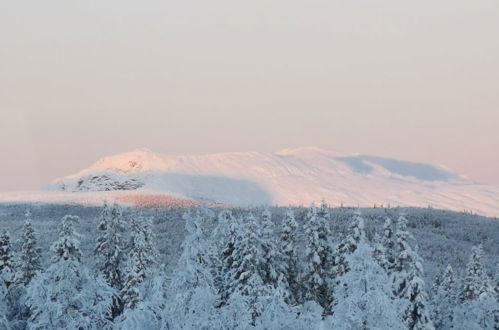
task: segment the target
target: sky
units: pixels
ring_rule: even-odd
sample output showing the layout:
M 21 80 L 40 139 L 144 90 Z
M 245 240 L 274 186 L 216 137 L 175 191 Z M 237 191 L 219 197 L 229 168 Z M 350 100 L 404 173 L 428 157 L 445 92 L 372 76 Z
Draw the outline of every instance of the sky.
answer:
M 495 0 L 424 0 L 416 1 L 394 0 L 363 1 L 311 0 L 306 1 L 284 0 L 210 0 L 155 1 L 105 0 L 68 1 L 64 0 L 26 1 L 0 1 L 0 191 L 30 190 L 88 166 L 100 157 L 143 147 L 165 154 L 196 154 L 233 151 L 275 151 L 285 148 L 311 145 L 343 152 L 369 154 L 443 165 L 480 183 L 499 186 L 499 2 Z

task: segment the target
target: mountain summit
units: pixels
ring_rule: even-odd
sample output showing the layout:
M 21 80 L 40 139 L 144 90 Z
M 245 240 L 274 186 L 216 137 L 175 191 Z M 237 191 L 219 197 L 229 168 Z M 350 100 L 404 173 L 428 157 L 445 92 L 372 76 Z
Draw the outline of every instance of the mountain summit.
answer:
M 45 188 L 51 190 L 71 192 L 122 191 L 130 190 L 174 194 L 197 200 L 236 205 L 278 204 L 283 205 L 305 205 L 325 199 L 334 205 L 357 206 L 370 206 L 377 205 L 434 207 L 460 211 L 464 209 L 490 215 L 499 215 L 499 188 L 475 184 L 464 177 L 443 167 L 370 155 L 345 155 L 337 152 L 311 147 L 284 150 L 273 153 L 251 152 L 235 152 L 204 155 L 172 156 L 158 154 L 146 149 L 140 149 L 100 159 L 88 168 L 77 173 L 57 180 Z

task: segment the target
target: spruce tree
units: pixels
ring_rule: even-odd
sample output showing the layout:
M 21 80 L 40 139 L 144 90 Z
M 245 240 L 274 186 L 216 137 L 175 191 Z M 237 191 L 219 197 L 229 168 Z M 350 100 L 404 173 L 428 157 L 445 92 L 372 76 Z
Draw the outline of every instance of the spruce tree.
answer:
M 223 210 L 218 214 L 217 223 L 210 235 L 208 245 L 209 243 L 209 250 L 208 255 L 211 272 L 214 280 L 214 284 L 218 292 L 221 294 L 223 290 L 224 276 L 223 270 L 224 266 L 224 251 L 229 243 L 230 237 L 230 227 L 234 225 L 235 220 L 230 210 Z
M 189 214 L 184 215 L 185 223 L 187 234 L 182 245 L 182 252 L 176 270 L 172 279 L 169 291 L 169 300 L 167 305 L 168 321 L 169 325 L 175 329 L 204 329 L 209 327 L 213 320 L 218 299 L 214 285 L 214 280 L 209 266 L 208 243 L 203 232 L 203 218 L 199 211 L 193 216 Z
M 411 247 L 410 242 L 413 238 L 411 234 L 407 231 L 407 220 L 403 214 L 398 218 L 395 247 L 396 255 L 394 265 L 394 293 L 401 301 L 403 319 L 409 330 L 434 330 L 433 324 L 429 317 L 429 311 L 426 293 L 424 290 L 424 277 L 421 259 L 413 248 Z
M 490 284 L 490 281 L 485 271 L 482 261 L 483 251 L 481 245 L 472 248 L 471 254 L 466 269 L 465 277 L 463 280 L 462 288 L 459 295 L 459 303 L 454 310 L 454 328 L 475 329 L 499 329 L 499 301 L 495 293 Z
M 18 256 L 16 271 L 15 281 L 23 285 L 27 285 L 41 269 L 40 253 L 40 249 L 37 245 L 37 241 L 31 219 L 31 214 L 28 210 L 25 215 L 26 217 L 22 230 L 22 236 L 20 240 L 20 250 Z
M 112 288 L 119 292 L 123 289 L 124 281 L 124 275 L 126 270 L 127 264 L 124 248 L 124 227 L 121 207 L 115 204 L 111 207 L 105 202 L 101 212 L 98 228 L 101 234 L 97 239 L 97 243 L 94 249 L 94 253 L 97 258 L 97 263 L 96 267 L 98 272 Z M 113 306 L 110 317 L 113 319 L 122 313 L 123 307 L 123 303 L 120 295 L 116 295 L 113 299 Z
M 365 230 L 364 219 L 363 219 L 360 211 L 356 211 L 350 223 L 349 229 L 347 234 L 338 245 L 334 251 L 333 270 L 333 279 L 338 278 L 344 274 L 349 271 L 349 267 L 347 259 L 347 256 L 351 254 L 356 250 L 359 243 L 363 240 L 365 240 Z
M 282 270 L 278 264 L 278 260 L 280 259 L 279 251 L 275 243 L 275 227 L 272 221 L 272 214 L 266 209 L 262 214 L 259 229 L 259 235 L 260 247 L 262 254 L 261 264 L 259 266 L 260 275 L 264 283 L 264 284 L 276 287 L 277 285 L 278 278 Z
M 364 236 L 360 235 L 360 239 L 356 244 L 356 249 L 345 257 L 349 266 L 347 272 L 341 275 L 338 279 L 338 284 L 334 293 L 334 300 L 333 315 L 330 320 L 333 329 L 367 329 L 372 330 L 397 329 L 404 330 L 405 327 L 397 311 L 396 301 L 392 299 L 392 292 L 388 275 L 384 269 L 377 263 L 373 256 L 374 251 L 365 240 Z
M 140 212 L 131 218 L 130 235 L 130 239 L 127 250 L 129 255 L 136 255 L 136 265 L 142 281 L 146 278 L 152 270 L 153 266 L 157 264 L 158 258 L 155 241 L 155 236 L 153 231 L 151 218 L 143 216 Z
M 392 221 L 388 216 L 384 222 L 382 230 L 383 230 L 381 241 L 381 245 L 383 253 L 381 257 L 381 266 L 390 274 L 394 267 L 395 255 L 394 256 L 395 248 L 394 235 Z
M 0 277 L 0 329 L 6 330 L 10 330 L 11 329 L 9 320 L 8 320 L 7 316 L 8 308 L 6 296 L 7 296 L 7 288 L 3 280 Z
M 330 234 L 323 222 L 324 221 L 323 214 L 319 215 L 314 205 L 309 210 L 306 217 L 304 226 L 305 238 L 305 258 L 304 271 L 302 276 L 303 290 L 303 301 L 314 301 L 321 305 L 324 309 L 328 308 L 331 301 L 328 285 L 328 279 L 331 274 L 330 252 Z
M 264 307 L 262 302 L 264 297 L 268 295 L 269 289 L 264 283 L 258 266 L 262 264 L 262 252 L 260 248 L 260 241 L 257 221 L 253 215 L 249 214 L 246 218 L 242 229 L 240 232 L 241 237 L 236 241 L 231 269 L 229 271 L 229 285 L 228 292 L 232 295 L 236 293 L 246 297 L 252 317 L 253 326 L 256 319 L 261 313 Z
M 299 278 L 298 239 L 298 225 L 296 221 L 292 210 L 287 210 L 284 217 L 282 225 L 282 229 L 280 237 L 280 263 L 283 271 L 285 284 L 283 284 L 285 287 L 284 292 L 285 296 L 285 300 L 288 304 L 297 305 L 301 300 L 301 294 Z
M 152 232 L 152 224 L 150 219 L 145 217 L 140 214 L 136 214 L 131 218 L 130 241 L 128 245 L 127 251 L 129 258 L 123 277 L 123 287 L 121 290 L 123 303 L 126 308 L 132 309 L 136 307 L 140 301 L 139 294 L 139 285 L 152 273 L 153 267 L 157 262 L 157 254 L 154 243 L 154 236 Z
M 5 229 L 0 236 L 0 276 L 3 281 L 8 288 L 14 279 L 13 258 L 11 242 L 10 235 Z
M 220 257 L 220 269 L 216 278 L 215 281 L 217 287 L 221 298 L 221 305 L 225 304 L 233 292 L 232 283 L 232 272 L 234 265 L 234 261 L 237 241 L 241 236 L 242 225 L 238 219 L 232 217 L 232 214 L 225 213 L 227 222 L 222 232 L 226 230 L 225 234 L 222 238 L 222 243 Z
M 489 294 L 492 290 L 489 280 L 486 273 L 482 262 L 483 254 L 483 250 L 481 244 L 472 248 L 468 263 L 466 267 L 466 271 L 465 276 L 463 283 L 463 287 L 459 295 L 461 302 L 476 300 L 482 295 Z
M 112 305 L 113 290 L 99 277 L 91 277 L 82 262 L 82 253 L 80 249 L 80 235 L 75 232 L 73 225 L 78 221 L 78 217 L 66 215 L 62 220 L 58 239 L 51 245 L 52 263 L 47 270 L 36 277 L 30 282 L 27 292 L 27 304 L 31 311 L 31 315 L 28 324 L 28 329 L 88 329 L 103 328 L 107 326 L 106 317 Z
M 453 269 L 449 264 L 444 271 L 439 277 L 440 279 L 434 296 L 433 317 L 435 328 L 444 330 L 448 329 L 452 329 L 453 323 L 453 310 L 456 305 L 457 293 L 456 281 Z

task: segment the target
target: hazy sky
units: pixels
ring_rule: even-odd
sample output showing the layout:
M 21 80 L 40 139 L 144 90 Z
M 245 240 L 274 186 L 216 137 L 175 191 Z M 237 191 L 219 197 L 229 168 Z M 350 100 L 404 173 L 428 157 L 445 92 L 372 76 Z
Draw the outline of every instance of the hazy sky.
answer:
M 366 153 L 445 165 L 479 182 L 499 185 L 499 1 L 495 0 L 389 0 L 367 1 L 307 0 L 257 0 L 245 1 L 223 0 L 132 1 L 128 0 L 42 1 L 0 1 L 0 190 L 28 190 L 85 167 L 101 156 L 143 147 L 164 153 L 203 153 L 246 150 L 271 151 L 287 147 L 313 145 L 348 152 Z

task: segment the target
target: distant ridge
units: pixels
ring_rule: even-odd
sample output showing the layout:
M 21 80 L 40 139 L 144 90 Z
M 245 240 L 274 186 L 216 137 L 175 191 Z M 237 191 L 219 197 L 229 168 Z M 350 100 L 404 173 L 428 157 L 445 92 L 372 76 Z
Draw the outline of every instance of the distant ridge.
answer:
M 371 155 L 350 155 L 314 147 L 303 147 L 282 150 L 274 153 L 252 152 L 236 152 L 201 155 L 172 156 L 155 153 L 147 149 L 139 149 L 102 158 L 80 172 L 59 179 L 45 187 L 45 190 L 86 193 L 101 191 L 151 191 L 155 193 L 173 194 L 196 200 L 240 206 L 267 204 L 290 205 L 306 205 L 325 199 L 335 205 L 366 206 L 380 205 L 432 207 L 460 211 L 465 210 L 487 215 L 499 215 L 499 188 L 475 184 L 464 177 L 441 166 L 406 161 Z

